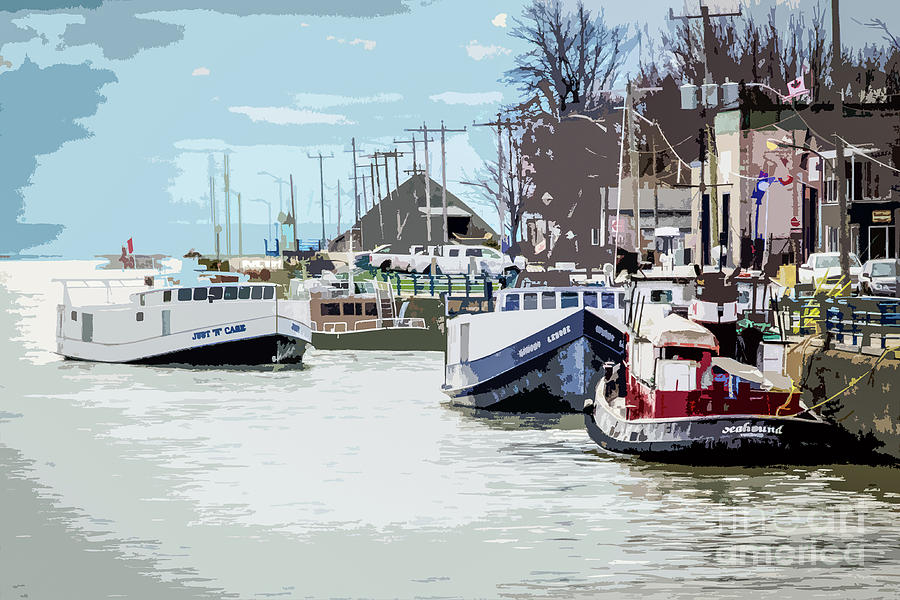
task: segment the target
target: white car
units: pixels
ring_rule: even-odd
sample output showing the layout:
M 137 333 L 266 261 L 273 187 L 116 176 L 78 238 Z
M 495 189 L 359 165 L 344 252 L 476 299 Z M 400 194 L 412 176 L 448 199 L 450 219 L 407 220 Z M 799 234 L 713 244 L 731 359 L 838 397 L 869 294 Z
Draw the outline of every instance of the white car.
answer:
M 798 270 L 798 277 L 799 283 L 818 285 L 822 290 L 829 291 L 834 289 L 839 283 L 842 289 L 848 282 L 841 280 L 840 252 L 828 252 L 826 253 L 811 253 L 805 263 L 801 264 Z M 849 289 L 854 292 L 858 286 L 859 276 L 862 270 L 862 266 L 857 256 L 853 253 L 848 253 L 850 284 Z
M 496 249 L 485 246 L 452 245 L 442 246 L 413 246 L 408 253 L 399 254 L 392 252 L 390 246 L 384 246 L 363 255 L 371 266 L 385 270 L 405 271 L 429 274 L 432 269 L 432 264 L 436 265 L 437 272 L 444 274 L 484 274 L 494 277 L 513 271 L 519 272 L 525 269 L 526 261 L 520 256 L 513 259 Z
M 898 288 L 898 279 L 900 279 L 900 259 L 873 259 L 865 263 L 859 276 L 860 295 L 896 296 Z

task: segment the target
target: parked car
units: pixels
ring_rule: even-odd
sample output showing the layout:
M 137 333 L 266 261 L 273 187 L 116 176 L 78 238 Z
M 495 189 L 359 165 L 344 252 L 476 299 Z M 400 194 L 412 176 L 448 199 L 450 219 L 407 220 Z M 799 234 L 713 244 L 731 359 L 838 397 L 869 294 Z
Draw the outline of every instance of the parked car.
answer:
M 367 259 L 370 266 L 387 270 L 404 271 L 428 274 L 432 269 L 432 263 L 438 272 L 444 274 L 486 274 L 493 277 L 514 271 L 523 271 L 527 263 L 523 257 L 513 259 L 496 249 L 485 246 L 453 245 L 441 246 L 412 246 L 408 253 L 394 253 L 389 246 L 382 246 L 364 256 L 363 263 Z
M 798 270 L 798 279 L 800 283 L 819 285 L 824 290 L 831 290 L 838 286 L 843 287 L 847 282 L 841 281 L 840 252 L 827 252 L 825 253 L 811 253 L 805 263 L 801 264 Z M 848 253 L 849 262 L 850 290 L 855 292 L 858 287 L 858 279 L 863 267 L 855 253 Z
M 889 296 L 897 296 L 898 284 L 900 277 L 900 259 L 873 259 L 868 261 L 863 266 L 859 278 L 860 294 L 866 295 Z

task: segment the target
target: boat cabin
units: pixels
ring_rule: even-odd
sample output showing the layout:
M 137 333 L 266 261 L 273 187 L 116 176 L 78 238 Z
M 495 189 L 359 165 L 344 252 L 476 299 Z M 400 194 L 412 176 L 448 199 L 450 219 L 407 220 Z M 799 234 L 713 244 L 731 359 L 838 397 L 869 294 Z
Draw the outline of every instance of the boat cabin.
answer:
M 502 312 L 537 310 L 549 310 L 573 308 L 587 308 L 612 309 L 619 311 L 624 311 L 625 305 L 625 290 L 620 288 L 609 288 L 590 286 L 572 286 L 570 287 L 539 287 L 513 288 L 501 291 L 498 295 L 495 311 Z
M 706 327 L 671 313 L 654 326 L 646 338 L 636 339 L 631 347 L 628 360 L 629 372 L 625 407 L 627 419 L 673 418 L 711 415 L 752 414 L 762 415 L 789 414 L 799 410 L 799 394 L 793 394 L 791 380 L 782 373 L 783 364 L 764 363 L 760 366 L 773 368 L 765 371 L 754 365 L 743 364 L 729 357 L 719 356 L 719 345 L 715 336 Z

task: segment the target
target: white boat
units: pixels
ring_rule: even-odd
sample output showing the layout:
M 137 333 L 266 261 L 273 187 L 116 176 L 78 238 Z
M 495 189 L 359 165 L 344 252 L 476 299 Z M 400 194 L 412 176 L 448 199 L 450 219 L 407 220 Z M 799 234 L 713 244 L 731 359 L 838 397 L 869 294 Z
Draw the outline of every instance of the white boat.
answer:
M 173 286 L 174 275 L 164 279 L 164 284 L 154 288 L 151 279 L 93 278 L 57 279 L 63 286 L 63 302 L 57 308 L 57 353 L 70 359 L 117 363 L 212 365 L 244 365 L 300 362 L 311 336 L 307 303 L 278 299 L 275 284 L 242 281 L 217 283 L 213 279 L 184 276 Z M 218 280 L 222 274 L 210 272 Z
M 626 291 L 622 288 L 584 286 L 511 288 L 499 292 L 495 310 L 491 312 L 457 316 L 449 320 L 444 390 L 454 404 L 514 412 L 560 412 L 581 411 L 585 397 L 590 395 L 606 361 L 619 361 L 623 357 L 625 338 L 610 323 L 624 320 Z

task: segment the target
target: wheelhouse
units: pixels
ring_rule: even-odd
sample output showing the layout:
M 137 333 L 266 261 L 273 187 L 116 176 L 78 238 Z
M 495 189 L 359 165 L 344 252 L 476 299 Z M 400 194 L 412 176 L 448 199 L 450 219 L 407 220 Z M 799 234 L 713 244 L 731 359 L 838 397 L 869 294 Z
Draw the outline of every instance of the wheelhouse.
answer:
M 507 312 L 537 310 L 549 310 L 575 308 L 595 308 L 625 310 L 625 290 L 596 287 L 581 286 L 577 287 L 560 288 L 540 287 L 516 288 L 502 291 L 498 294 L 497 311 L 502 312 Z

